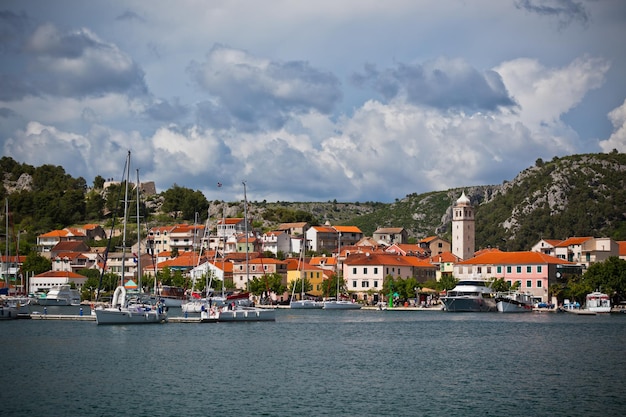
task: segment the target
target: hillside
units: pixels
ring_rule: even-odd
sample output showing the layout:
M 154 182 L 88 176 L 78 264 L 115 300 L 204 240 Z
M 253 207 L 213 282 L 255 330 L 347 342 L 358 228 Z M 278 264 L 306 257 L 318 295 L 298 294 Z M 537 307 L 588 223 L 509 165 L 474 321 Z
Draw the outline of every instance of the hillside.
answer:
M 481 185 L 410 195 L 389 204 L 376 202 L 249 202 L 249 215 L 255 227 L 262 231 L 269 230 L 284 222 L 307 221 L 312 224 L 356 225 L 369 237 L 379 227 L 404 227 L 412 238 L 419 239 L 434 234 L 450 239 L 451 206 L 463 190 L 476 207 L 477 248 L 496 247 L 511 250 L 525 250 L 542 238 L 564 238 L 570 236 L 612 237 L 616 240 L 626 240 L 626 154 L 614 153 L 608 154 L 573 155 L 546 162 L 539 160 L 512 180 L 498 185 Z M 73 179 L 61 167 L 43 166 L 37 168 L 16 162 L 4 157 L 1 161 L 4 181 L 0 191 L 0 197 L 9 196 L 13 220 L 20 222 L 19 227 L 27 232 L 26 239 L 33 244 L 37 234 L 53 228 L 95 221 L 106 222 L 105 195 L 89 190 L 83 178 Z M 177 218 L 175 213 L 186 212 L 167 198 L 185 200 L 185 192 L 199 201 L 196 206 L 206 204 L 213 223 L 222 216 L 243 216 L 243 202 L 209 202 L 196 192 L 179 188 L 163 192 L 146 202 L 149 223 L 153 225 L 193 220 L 193 210 L 187 210 L 185 216 Z

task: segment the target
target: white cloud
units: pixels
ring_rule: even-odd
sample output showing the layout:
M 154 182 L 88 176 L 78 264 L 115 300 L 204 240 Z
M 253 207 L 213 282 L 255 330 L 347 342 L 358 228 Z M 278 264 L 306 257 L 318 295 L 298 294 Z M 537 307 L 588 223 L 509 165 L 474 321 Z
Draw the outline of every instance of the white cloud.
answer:
M 610 152 L 615 149 L 622 153 L 626 152 L 626 99 L 623 104 L 610 112 L 608 116 L 614 127 L 614 131 L 607 140 L 600 141 L 599 145 L 604 152 Z

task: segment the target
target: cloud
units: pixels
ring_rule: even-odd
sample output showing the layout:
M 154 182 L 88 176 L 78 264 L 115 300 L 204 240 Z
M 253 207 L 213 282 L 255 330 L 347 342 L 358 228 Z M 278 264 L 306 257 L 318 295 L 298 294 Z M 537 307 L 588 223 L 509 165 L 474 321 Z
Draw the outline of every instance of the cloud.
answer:
M 473 112 L 480 111 L 494 111 L 502 107 L 514 107 L 515 103 L 510 97 L 499 75 L 492 71 L 479 72 L 460 59 L 453 60 L 443 58 L 421 64 L 410 64 L 398 63 L 395 68 L 379 71 L 372 65 L 365 66 L 365 72 L 353 74 L 352 81 L 357 85 L 362 86 L 369 85 L 382 95 L 387 100 L 401 98 L 412 104 L 429 106 L 444 110 L 453 109 Z
M 610 152 L 614 150 L 624 153 L 626 152 L 626 99 L 623 104 L 611 111 L 608 115 L 609 119 L 614 127 L 614 131 L 608 139 L 599 142 L 599 145 L 604 152 Z
M 200 115 L 212 119 L 216 118 L 213 104 L 228 112 L 233 123 L 240 122 L 243 129 L 248 130 L 259 128 L 278 128 L 283 125 L 289 115 L 306 113 L 313 110 L 324 113 L 330 113 L 341 96 L 338 79 L 331 73 L 316 69 L 306 62 L 300 61 L 277 62 L 251 55 L 244 51 L 217 45 L 208 52 L 205 62 L 193 62 L 188 70 L 195 82 L 215 100 L 199 108 L 207 112 Z
M 38 27 L 28 40 L 26 48 L 33 60 L 30 70 L 25 76 L 43 92 L 52 95 L 81 97 L 99 95 L 113 92 L 137 95 L 144 94 L 148 91 L 143 79 L 144 73 L 129 55 L 120 50 L 117 46 L 104 42 L 89 30 L 85 28 L 67 32 L 62 32 L 49 23 Z
M 515 5 L 518 9 L 522 9 L 532 13 L 545 16 L 554 17 L 559 21 L 559 28 L 563 28 L 571 24 L 572 22 L 577 21 L 584 25 L 588 23 L 590 17 L 589 13 L 582 3 L 572 0 L 516 0 Z

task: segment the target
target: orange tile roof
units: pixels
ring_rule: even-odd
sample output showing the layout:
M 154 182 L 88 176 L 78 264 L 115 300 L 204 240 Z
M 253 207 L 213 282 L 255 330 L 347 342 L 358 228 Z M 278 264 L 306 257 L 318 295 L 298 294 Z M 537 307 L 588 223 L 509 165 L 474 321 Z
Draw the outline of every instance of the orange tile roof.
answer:
M 36 275 L 35 276 L 35 277 L 40 278 L 61 278 L 65 277 L 70 278 L 86 278 L 86 277 L 77 273 L 69 271 L 49 271 Z
M 527 251 L 515 252 L 489 251 L 464 261 L 459 262 L 458 265 L 499 265 L 542 264 L 566 264 L 573 265 L 575 263 L 538 252 Z
M 43 237 L 63 237 L 67 236 L 68 232 L 69 231 L 63 230 L 55 230 L 39 235 L 38 237 L 42 238 Z
M 441 254 L 435 255 L 431 257 L 431 262 L 436 263 L 445 262 L 443 263 L 448 263 L 452 262 L 453 263 L 460 262 L 460 258 L 457 257 L 457 256 L 450 252 L 442 252 Z
M 590 237 L 572 237 L 560 242 L 557 246 L 558 247 L 567 247 L 573 245 L 580 245 L 587 241 L 594 238 Z
M 618 241 L 619 249 L 619 256 L 626 256 L 626 241 Z
M 342 233 L 362 233 L 362 231 L 356 226 L 334 226 L 337 232 L 338 231 Z
M 337 233 L 337 231 L 331 227 L 327 226 L 313 226 L 312 229 L 313 229 L 320 233 Z

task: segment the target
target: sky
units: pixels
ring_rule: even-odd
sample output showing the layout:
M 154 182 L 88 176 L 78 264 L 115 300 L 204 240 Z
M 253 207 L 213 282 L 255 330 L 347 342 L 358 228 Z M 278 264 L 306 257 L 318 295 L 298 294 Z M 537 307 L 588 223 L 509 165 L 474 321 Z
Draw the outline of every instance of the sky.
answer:
M 159 192 L 176 185 L 202 191 L 209 200 L 242 200 L 245 180 L 248 201 L 287 201 L 392 202 L 407 195 L 509 181 L 538 160 L 583 153 L 626 151 L 626 0 L 327 0 L 305 1 L 269 0 L 184 0 L 170 1 L 106 0 L 3 0 L 0 4 L 0 143 L 3 155 L 34 166 L 54 164 L 91 185 L 96 176 L 121 180 L 127 151 L 131 151 L 133 172 L 138 168 L 141 181 L 154 181 Z

